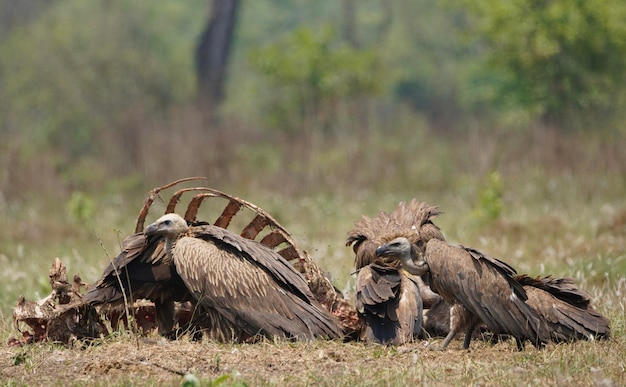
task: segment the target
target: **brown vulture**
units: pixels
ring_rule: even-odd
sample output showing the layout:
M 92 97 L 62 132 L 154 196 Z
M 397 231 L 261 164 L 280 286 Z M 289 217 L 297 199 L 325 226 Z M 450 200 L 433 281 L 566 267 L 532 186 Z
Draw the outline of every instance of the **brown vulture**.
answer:
M 423 273 L 426 265 L 431 288 L 452 306 L 450 310 L 450 331 L 439 349 L 445 349 L 449 343 L 461 330 L 465 330 L 464 349 L 468 349 L 473 331 L 481 321 L 495 334 L 508 334 L 516 338 L 518 349 L 522 350 L 524 341 L 528 340 L 537 347 L 542 347 L 550 338 L 550 332 L 541 315 L 526 302 L 528 297 L 522 285 L 515 280 L 516 271 L 507 264 L 473 249 L 461 246 L 452 246 L 439 239 L 431 239 L 425 243 L 425 248 L 422 254 L 418 254 L 419 249 L 408 238 L 412 237 L 412 233 L 407 231 L 407 237 L 401 236 L 377 248 L 376 252 L 377 256 L 400 260 L 407 270 L 414 273 Z
M 223 228 L 207 224 L 191 226 L 179 215 L 170 212 L 145 228 L 144 233 L 148 238 L 164 238 L 166 261 L 172 264 L 177 274 L 202 311 L 208 315 L 211 326 L 207 333 L 211 338 L 222 341 L 244 341 L 259 336 L 301 339 L 326 338 L 334 339 L 342 337 L 342 331 L 337 321 L 316 301 L 305 280 L 283 257 L 273 250 L 257 242 L 243 237 Z
M 516 275 L 513 279 L 522 286 L 527 296 L 526 303 L 537 312 L 541 322 L 541 330 L 549 332 L 549 340 L 553 342 L 565 342 L 582 339 L 607 339 L 610 335 L 610 321 L 592 308 L 588 294 L 577 288 L 572 278 L 554 278 L 550 276 L 539 278 L 532 278 L 526 275 Z M 438 300 L 428 311 L 424 317 L 424 329 L 432 335 L 450 334 L 450 319 L 446 320 L 443 315 L 451 306 Z M 419 273 L 423 272 L 423 264 L 427 261 L 417 258 L 420 265 L 415 268 L 414 254 L 412 260 L 407 262 L 405 255 L 402 259 L 404 268 L 410 272 Z M 468 325 L 476 322 L 461 315 L 462 321 L 456 323 L 466 330 L 473 329 Z M 475 250 L 465 248 L 475 254 L 482 254 Z M 452 313 L 459 313 L 453 309 Z
M 577 288 L 572 278 L 553 278 L 549 276 L 541 278 L 532 278 L 526 275 L 517 275 L 516 280 L 525 288 L 528 298 L 527 303 L 537 310 L 550 329 L 551 341 L 560 342 L 594 338 L 601 339 L 607 339 L 610 335 L 610 321 L 591 307 L 589 296 L 584 292 Z
M 406 227 L 417 226 L 414 230 L 418 237 L 421 231 L 428 239 L 433 237 L 443 239 L 443 235 L 429 219 L 439 213 L 436 207 L 431 207 L 416 201 L 407 204 L 401 203 L 397 210 L 389 214 L 381 212 L 374 218 L 363 217 L 350 232 L 346 245 L 353 245 L 357 277 L 355 302 L 360 317 L 364 323 L 364 328 L 361 333 L 361 339 L 378 343 L 399 345 L 416 338 L 422 331 L 422 321 L 423 301 L 420 288 L 422 288 L 429 306 L 436 298 L 419 277 L 411 275 L 402 269 L 401 263 L 396 259 L 388 259 L 376 256 L 376 248 L 383 243 L 395 238 L 397 232 L 403 231 Z
M 136 233 L 124 239 L 122 243 L 122 251 L 104 271 L 100 280 L 90 287 L 82 300 L 90 305 L 108 305 L 113 307 L 126 304 L 131 304 L 138 299 L 147 299 L 153 301 L 155 305 L 156 320 L 159 334 L 166 336 L 173 335 L 175 301 L 181 302 L 191 300 L 191 296 L 182 280 L 176 271 L 173 261 L 167 255 L 165 249 L 165 242 L 158 236 L 147 236 L 143 233 Z
M 451 306 L 440 297 L 428 308 L 424 310 L 423 321 L 423 337 L 426 339 L 433 337 L 445 337 L 449 332 L 450 328 L 450 310 Z
M 395 267 L 370 264 L 360 269 L 357 277 L 356 308 L 365 324 L 361 336 L 362 340 L 386 344 L 400 345 L 409 341 L 418 336 L 421 332 L 423 303 L 419 293 L 418 285 L 411 276 Z

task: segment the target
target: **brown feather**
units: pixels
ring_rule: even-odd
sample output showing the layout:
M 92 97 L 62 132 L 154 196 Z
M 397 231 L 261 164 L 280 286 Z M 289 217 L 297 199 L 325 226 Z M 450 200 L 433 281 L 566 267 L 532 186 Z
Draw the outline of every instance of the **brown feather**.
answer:
M 339 338 L 343 334 L 337 322 L 315 299 L 303 277 L 279 254 L 255 241 L 247 239 L 222 228 L 209 225 L 204 225 L 189 228 L 172 246 L 172 254 L 178 272 L 198 303 L 210 314 L 212 326 L 209 336 L 219 338 L 228 338 L 240 341 L 250 336 L 261 335 L 271 337 L 277 336 L 300 339 L 310 339 L 318 337 Z
M 93 305 L 107 304 L 115 307 L 121 305 L 126 301 L 130 303 L 140 299 L 148 299 L 155 303 L 158 329 L 160 334 L 167 335 L 171 333 L 174 323 L 174 302 L 190 300 L 190 295 L 171 261 L 166 254 L 162 238 L 153 236 L 148 238 L 143 232 L 127 237 L 122 243 L 122 251 L 104 271 L 100 279 L 90 287 L 82 300 L 88 304 Z
M 591 307 L 589 297 L 581 290 L 576 287 L 573 279 L 569 278 L 556 279 L 551 277 L 533 278 L 526 275 L 520 275 L 515 278 L 523 286 L 528 295 L 528 303 L 536 310 L 550 327 L 551 339 L 556 342 L 595 338 L 610 338 L 610 321 Z
M 355 228 L 348 233 L 347 246 L 353 245 L 353 249 L 356 255 L 355 260 L 355 265 L 357 269 L 371 263 L 388 264 L 400 267 L 392 261 L 387 262 L 374 254 L 377 247 L 398 237 L 405 237 L 423 252 L 425 244 L 431 239 L 446 240 L 438 227 L 432 223 L 432 219 L 442 212 L 436 207 L 413 199 L 408 204 L 401 202 L 395 210 L 390 214 L 380 211 L 374 219 L 364 216 L 355 224 Z
M 414 279 L 401 269 L 401 262 L 394 258 L 376 256 L 376 250 L 378 246 L 401 235 L 411 239 L 418 246 L 423 246 L 426 241 L 420 238 L 434 238 L 445 239 L 438 228 L 430 220 L 441 213 L 438 209 L 413 199 L 408 205 L 402 201 L 392 213 L 379 212 L 374 218 L 363 216 L 355 224 L 355 228 L 348 233 L 347 246 L 352 245 L 355 256 L 355 266 L 358 272 L 356 303 L 361 318 L 366 324 L 361 336 L 366 340 L 396 344 L 401 344 L 418 335 L 421 330 L 423 301 L 420 292 L 420 281 Z M 387 292 L 382 292 L 383 287 Z M 389 293 L 394 295 L 389 298 Z
M 549 340 L 549 331 L 536 311 L 528 306 L 524 301 L 527 297 L 526 292 L 509 273 L 510 266 L 472 249 L 451 246 L 441 241 L 433 239 L 427 245 L 425 258 L 430 269 L 431 286 L 447 303 L 453 305 L 459 304 L 486 324 L 491 331 L 497 334 L 510 334 L 520 341 L 529 340 L 536 346 L 540 347 Z M 474 329 L 467 327 L 466 332 Z
M 360 335 L 362 340 L 386 344 L 400 345 L 409 341 L 418 336 L 421 330 L 422 320 L 422 303 L 417 283 L 406 274 L 395 268 L 370 264 L 359 270 L 357 275 L 356 296 L 356 306 L 360 316 L 365 321 L 365 327 Z
M 450 331 L 440 347 L 445 348 L 449 343 L 461 330 L 465 331 L 464 348 L 468 348 L 473 330 L 481 321 L 496 334 L 510 334 L 516 338 L 519 346 L 527 339 L 537 346 L 541 346 L 550 339 L 548 329 L 535 310 L 529 307 L 524 301 L 528 298 L 523 288 L 512 276 L 516 271 L 505 263 L 473 249 L 449 245 L 445 242 L 437 239 L 432 239 L 427 243 L 424 256 L 420 257 L 414 247 L 406 237 L 399 237 L 379 247 L 376 251 L 378 255 L 400 260 L 411 271 L 411 263 L 418 259 L 425 261 L 429 270 L 428 275 L 431 288 L 443 298 L 450 306 Z

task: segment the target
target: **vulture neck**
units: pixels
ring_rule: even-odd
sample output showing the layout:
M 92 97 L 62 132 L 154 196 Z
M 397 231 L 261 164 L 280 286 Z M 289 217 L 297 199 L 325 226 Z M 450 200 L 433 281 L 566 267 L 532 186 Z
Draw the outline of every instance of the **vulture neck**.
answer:
M 173 262 L 173 251 L 176 245 L 176 243 L 179 238 L 182 234 L 182 233 L 178 234 L 169 234 L 165 236 L 165 241 L 166 253 L 169 259 Z
M 409 273 L 420 276 L 424 274 L 424 268 L 416 265 L 415 261 L 419 260 L 416 249 L 412 246 L 408 251 L 403 251 L 399 257 L 402 263 L 404 269 L 408 271 Z

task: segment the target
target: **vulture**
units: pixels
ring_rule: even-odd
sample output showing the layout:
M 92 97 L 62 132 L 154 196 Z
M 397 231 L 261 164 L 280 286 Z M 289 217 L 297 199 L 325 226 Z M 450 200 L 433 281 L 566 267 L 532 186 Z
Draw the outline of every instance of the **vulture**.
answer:
M 555 342 L 566 342 L 583 339 L 608 339 L 610 335 L 610 321 L 591 307 L 589 296 L 584 292 L 577 288 L 572 278 L 554 278 L 549 276 L 541 278 L 533 278 L 526 275 L 519 275 L 514 278 L 525 288 L 528 298 L 527 303 L 537 310 L 543 320 L 550 327 L 550 339 Z
M 410 230 L 412 224 L 419 228 L 414 228 L 416 238 L 423 233 L 425 238 L 444 238 L 439 229 L 429 220 L 438 213 L 437 207 L 431 207 L 414 200 L 408 204 L 401 203 L 397 210 L 389 214 L 380 211 L 374 219 L 363 216 L 350 233 L 346 244 L 353 247 L 357 277 L 355 298 L 356 308 L 364 325 L 361 335 L 361 340 L 384 344 L 401 345 L 421 335 L 424 302 L 428 308 L 439 297 L 432 293 L 420 278 L 402 270 L 402 264 L 396 259 L 388 259 L 376 255 L 376 247 L 394 238 L 396 233 L 401 233 L 407 226 Z
M 473 330 L 482 322 L 495 334 L 507 334 L 515 337 L 518 349 L 522 351 L 525 340 L 529 340 L 534 346 L 541 348 L 550 340 L 550 332 L 541 315 L 527 303 L 528 297 L 526 291 L 519 282 L 515 280 L 516 271 L 507 264 L 474 249 L 461 246 L 451 246 L 442 240 L 434 238 L 427 241 L 417 241 L 426 248 L 420 249 L 408 239 L 414 237 L 414 231 L 408 230 L 406 236 L 400 236 L 376 248 L 376 256 L 400 260 L 404 268 L 413 273 L 422 275 L 427 271 L 430 287 L 450 305 L 450 330 L 439 349 L 443 350 L 462 329 L 465 333 L 463 348 L 468 350 Z
M 305 280 L 283 257 L 273 250 L 257 242 L 243 237 L 223 228 L 208 224 L 190 225 L 176 213 L 168 213 L 146 227 L 143 233 L 147 239 L 158 238 L 163 241 L 164 260 L 176 271 L 176 280 L 180 279 L 202 313 L 206 313 L 211 324 L 208 333 L 211 338 L 221 341 L 247 341 L 258 336 L 291 338 L 296 340 L 320 338 L 336 339 L 342 337 L 342 330 L 335 318 L 316 301 Z
M 423 338 L 428 339 L 434 337 L 446 337 L 450 331 L 450 315 L 451 305 L 445 302 L 440 296 L 432 305 L 430 308 L 424 310 L 423 323 Z M 508 335 L 494 335 L 489 331 L 484 323 L 480 323 L 475 329 L 472 334 L 472 338 L 477 337 L 482 340 L 487 340 L 493 343 L 506 339 L 508 339 Z
M 539 278 L 532 278 L 527 275 L 515 275 L 512 280 L 521 285 L 526 294 L 526 304 L 534 310 L 539 320 L 539 329 L 544 335 L 548 332 L 549 337 L 543 339 L 553 342 L 567 342 L 583 339 L 607 339 L 610 335 L 610 321 L 591 307 L 589 296 L 584 292 L 577 288 L 572 278 L 554 278 L 550 276 Z M 456 325 L 468 334 L 476 331 L 478 321 L 462 313 L 460 319 L 458 315 L 459 311 L 451 308 L 451 306 L 442 300 L 438 300 L 428 311 L 424 317 L 424 329 L 429 333 L 434 335 L 449 334 L 454 329 L 449 324 L 454 318 L 446 320 L 442 314 L 451 309 L 451 314 L 456 314 Z M 416 273 L 422 273 L 426 258 L 412 257 L 409 262 L 405 253 L 402 258 L 403 266 L 406 270 Z M 471 253 L 474 257 L 483 254 L 475 250 L 464 248 Z M 483 255 L 487 259 L 503 264 L 502 262 Z M 466 334 L 466 340 L 464 347 L 469 345 L 469 339 Z M 385 248 L 381 248 L 378 254 L 382 254 Z M 521 348 L 521 344 L 519 340 L 517 346 Z M 401 237 L 398 243 L 403 242 Z M 448 344 L 444 341 L 443 347 Z M 512 288 L 516 288 L 515 283 Z
M 166 254 L 164 241 L 159 236 L 148 236 L 143 233 L 136 233 L 124 239 L 122 243 L 122 251 L 104 271 L 100 279 L 89 288 L 82 300 L 89 305 L 107 305 L 114 307 L 126 304 L 131 304 L 138 299 L 147 299 L 155 303 L 155 315 L 159 334 L 172 337 L 176 334 L 173 330 L 174 325 L 175 303 L 192 300 L 191 295 L 177 272 L 173 262 Z
M 423 321 L 423 338 L 438 337 L 445 337 L 449 332 L 450 328 L 450 310 L 451 306 L 440 297 L 428 308 L 424 310 Z
M 400 345 L 410 341 L 421 333 L 423 303 L 419 291 L 418 285 L 412 277 L 404 272 L 398 267 L 369 264 L 360 269 L 358 273 L 356 287 L 356 308 L 359 314 L 364 321 L 364 328 L 360 337 L 365 341 L 386 344 Z

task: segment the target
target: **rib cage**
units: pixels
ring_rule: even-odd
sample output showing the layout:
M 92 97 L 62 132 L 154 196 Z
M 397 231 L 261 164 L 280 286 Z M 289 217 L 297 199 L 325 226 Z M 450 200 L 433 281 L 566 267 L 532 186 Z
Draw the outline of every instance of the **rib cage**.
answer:
M 185 194 L 193 194 L 185 209 L 184 219 L 190 224 L 206 224 L 210 223 L 203 217 L 198 215 L 201 205 L 208 200 L 218 199 L 227 202 L 211 224 L 234 232 L 233 222 L 237 215 L 247 212 L 252 213 L 250 221 L 245 221 L 238 234 L 247 239 L 254 240 L 275 251 L 294 266 L 294 268 L 304 275 L 311 291 L 317 300 L 339 320 L 346 334 L 351 335 L 360 330 L 360 322 L 355 309 L 332 284 L 306 252 L 298 248 L 290 233 L 267 212 L 254 204 L 242 199 L 208 187 L 199 186 L 177 189 L 167 201 L 164 214 L 176 212 L 176 208 Z M 158 198 L 165 203 L 160 194 L 164 191 L 186 182 L 197 180 L 208 180 L 203 177 L 190 177 L 177 180 L 152 190 L 147 197 L 138 215 L 135 232 L 141 232 L 144 228 L 145 220 L 154 202 Z M 240 215 L 236 220 L 244 219 Z
M 287 246 L 277 251 L 282 257 L 290 261 L 295 260 L 299 263 L 306 262 L 305 253 L 298 249 L 289 232 L 268 213 L 254 204 L 242 199 L 208 187 L 193 187 L 180 189 L 173 194 L 169 200 L 164 214 L 176 212 L 176 207 L 184 193 L 198 191 L 204 191 L 193 196 L 190 200 L 185 211 L 184 219 L 191 224 L 200 222 L 197 218 L 201 204 L 207 199 L 220 198 L 228 201 L 222 212 L 212 224 L 218 227 L 228 229 L 234 217 L 245 207 L 256 215 L 242 230 L 240 234 L 243 238 L 254 240 L 267 228 L 271 230 L 258 242 L 274 250 L 283 244 Z M 139 213 L 135 231 L 137 233 L 142 231 L 150 208 L 161 191 L 190 180 L 205 179 L 200 177 L 192 177 L 178 180 L 161 187 L 152 190 Z M 296 267 L 301 266 L 294 263 Z

